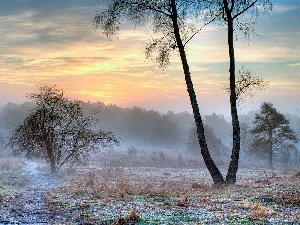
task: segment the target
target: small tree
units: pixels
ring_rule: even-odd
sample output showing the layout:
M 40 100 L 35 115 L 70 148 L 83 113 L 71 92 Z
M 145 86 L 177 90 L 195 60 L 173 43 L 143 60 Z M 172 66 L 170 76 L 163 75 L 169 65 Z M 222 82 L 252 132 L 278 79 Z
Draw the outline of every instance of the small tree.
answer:
M 90 128 L 94 122 L 92 116 L 89 117 L 84 114 L 81 101 L 72 101 L 66 98 L 63 91 L 55 88 L 54 86 L 50 87 L 39 87 L 40 93 L 36 94 L 32 94 L 27 97 L 33 101 L 34 107 L 25 119 L 13 132 L 9 142 L 8 146 L 12 147 L 14 154 L 20 154 L 24 153 L 26 157 L 31 158 L 35 157 L 44 159 L 50 163 L 51 173 L 54 174 L 66 163 L 75 164 L 87 162 L 91 153 L 95 152 L 112 143 L 118 144 L 117 138 L 110 132 L 100 131 L 94 131 Z
M 287 141 L 297 142 L 297 138 L 295 132 L 291 129 L 289 125 L 289 121 L 285 117 L 285 116 L 277 111 L 273 104 L 264 102 L 261 106 L 259 113 L 255 115 L 255 120 L 253 121 L 254 127 L 251 132 L 255 135 L 254 140 L 254 144 L 253 142 L 254 147 L 260 147 L 264 150 L 268 152 L 269 156 L 269 167 L 273 169 L 273 152 L 274 148 L 278 147 Z

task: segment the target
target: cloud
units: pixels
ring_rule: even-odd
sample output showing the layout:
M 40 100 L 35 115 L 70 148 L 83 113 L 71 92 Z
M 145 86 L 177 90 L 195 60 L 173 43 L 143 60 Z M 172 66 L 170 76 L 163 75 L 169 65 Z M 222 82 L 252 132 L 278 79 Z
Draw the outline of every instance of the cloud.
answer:
M 291 11 L 298 10 L 299 7 L 295 5 L 288 5 L 278 4 L 274 4 L 274 8 L 273 9 L 275 13 L 286 13 Z
M 300 67 L 300 63 L 291 63 L 293 64 L 289 64 L 289 66 L 294 67 Z

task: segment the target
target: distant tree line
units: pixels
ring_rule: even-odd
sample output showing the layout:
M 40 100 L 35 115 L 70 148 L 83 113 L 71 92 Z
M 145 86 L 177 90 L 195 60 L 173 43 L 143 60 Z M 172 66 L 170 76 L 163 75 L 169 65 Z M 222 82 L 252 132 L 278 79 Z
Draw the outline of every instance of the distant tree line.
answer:
M 100 111 L 93 116 L 95 125 L 92 129 L 99 129 L 111 132 L 120 138 L 120 149 L 130 152 L 134 155 L 136 151 L 156 153 L 158 158 L 161 153 L 180 155 L 184 158 L 188 156 L 193 156 L 200 159 L 200 151 L 198 147 L 198 142 L 196 128 L 193 122 L 193 115 L 187 112 L 178 113 L 170 112 L 163 114 L 153 110 L 147 110 L 139 107 L 127 108 L 122 108 L 115 105 L 106 105 L 101 102 L 92 103 L 91 102 L 82 103 L 82 108 L 87 114 Z M 270 152 L 262 140 L 255 131 L 255 116 L 259 115 L 259 111 L 241 116 L 241 155 L 242 165 L 268 165 L 270 160 Z M 231 124 L 223 117 L 223 115 L 212 114 L 204 116 L 205 131 L 208 145 L 211 150 L 212 157 L 215 159 L 218 165 L 223 165 L 230 160 L 230 149 L 232 137 L 230 137 Z M 300 117 L 288 115 L 285 116 L 284 122 L 289 121 L 288 126 L 295 131 L 292 140 L 286 139 L 280 139 L 272 149 L 272 165 L 289 166 L 299 166 L 300 153 L 299 152 L 299 144 L 294 142 L 299 135 L 300 127 Z M 33 108 L 33 104 L 29 102 L 21 104 L 8 103 L 0 108 L 0 142 L 2 149 L 11 133 L 29 114 L 29 110 Z

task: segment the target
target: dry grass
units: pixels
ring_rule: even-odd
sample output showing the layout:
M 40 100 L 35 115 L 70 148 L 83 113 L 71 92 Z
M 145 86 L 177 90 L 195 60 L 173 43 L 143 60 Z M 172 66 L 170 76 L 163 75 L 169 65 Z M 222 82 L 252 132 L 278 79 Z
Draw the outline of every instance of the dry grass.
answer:
M 122 225 L 133 224 L 137 224 L 139 222 L 140 218 L 139 214 L 136 212 L 138 211 L 132 210 L 127 216 L 118 218 L 117 222 L 112 224 L 115 225 Z
M 206 216 L 210 216 L 211 221 L 227 221 L 223 224 L 265 224 L 267 220 L 281 221 L 284 217 L 289 219 L 289 221 L 296 221 L 300 216 L 300 214 L 293 211 L 295 206 L 298 207 L 299 201 L 299 180 L 294 178 L 294 173 L 289 177 L 273 178 L 271 181 L 272 185 L 257 185 L 253 181 L 262 178 L 260 174 L 252 179 L 252 183 L 248 181 L 237 185 L 225 185 L 221 187 L 217 187 L 200 178 L 207 175 L 200 173 L 195 173 L 191 170 L 185 170 L 142 168 L 134 168 L 106 167 L 83 172 L 74 173 L 67 181 L 66 185 L 51 196 L 49 198 L 58 209 L 67 207 L 64 204 L 71 208 L 75 205 L 74 210 L 82 209 L 81 217 L 90 219 L 96 215 L 87 210 L 99 210 L 98 215 L 107 210 L 108 214 L 98 219 L 99 221 L 103 218 L 110 218 L 109 224 L 135 224 L 137 220 L 144 222 L 153 219 L 151 216 L 154 210 L 157 216 L 167 219 L 168 215 L 164 215 L 164 210 L 175 212 L 182 215 L 182 219 L 189 218 L 192 222 L 200 221 L 201 214 L 205 217 L 202 210 L 209 212 Z M 140 214 L 132 209 L 139 209 L 143 208 Z M 189 210 L 195 214 L 187 214 Z
M 283 204 L 284 205 L 288 205 L 298 207 L 300 206 L 300 190 L 293 190 L 291 191 L 284 191 L 280 193 L 279 192 L 275 198 L 274 197 L 274 202 Z
M 68 177 L 68 183 L 67 188 L 70 193 L 75 193 L 80 195 L 85 194 L 91 194 L 97 197 L 110 197 L 114 196 L 115 197 L 124 198 L 127 194 L 131 193 L 131 186 L 130 181 L 122 171 L 115 172 L 110 169 L 101 169 L 97 170 L 93 170 L 88 172 L 78 173 L 73 174 L 69 179 Z
M 207 192 L 211 190 L 211 186 L 207 184 L 201 184 L 188 181 L 185 176 L 180 176 L 175 179 L 169 175 L 165 176 L 142 177 L 135 174 L 130 174 L 121 168 L 115 168 L 111 167 L 109 168 L 105 168 L 94 170 L 88 172 L 76 173 L 69 178 L 67 187 L 69 193 L 86 194 L 91 194 L 97 197 L 104 197 L 108 198 L 115 197 L 122 199 L 129 195 L 140 194 L 146 194 L 171 195 L 176 196 L 184 193 L 199 192 Z
M 18 157 L 5 157 L 0 159 L 0 169 L 7 170 L 18 170 L 22 168 L 22 159 Z
M 252 210 L 250 214 L 248 215 L 251 217 L 258 218 L 265 217 L 269 215 L 267 208 L 263 206 L 259 203 L 256 203 L 249 205 L 249 209 L 251 209 Z

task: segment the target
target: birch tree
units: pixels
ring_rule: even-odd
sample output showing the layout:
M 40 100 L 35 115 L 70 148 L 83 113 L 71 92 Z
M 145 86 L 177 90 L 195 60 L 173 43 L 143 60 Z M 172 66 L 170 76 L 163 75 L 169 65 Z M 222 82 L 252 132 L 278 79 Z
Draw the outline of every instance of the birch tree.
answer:
M 137 25 L 145 25 L 151 20 L 154 34 L 159 38 L 153 38 L 146 48 L 146 53 L 148 57 L 157 52 L 156 60 L 162 68 L 169 64 L 169 59 L 172 52 L 177 51 L 179 54 L 184 74 L 184 77 L 192 108 L 195 122 L 197 129 L 197 134 L 202 156 L 206 166 L 210 173 L 214 183 L 217 184 L 224 183 L 224 179 L 220 171 L 215 164 L 208 149 L 202 120 L 196 95 L 191 77 L 191 73 L 186 53 L 186 46 L 193 36 L 199 32 L 202 28 L 196 28 L 195 24 L 190 24 L 188 21 L 198 18 L 203 10 L 205 10 L 207 5 L 206 1 L 182 0 L 114 0 L 109 6 L 107 10 L 96 15 L 94 21 L 96 27 L 100 27 L 104 29 L 104 33 L 109 39 L 117 34 L 123 19 L 129 20 Z M 215 20 L 211 19 L 207 24 Z

